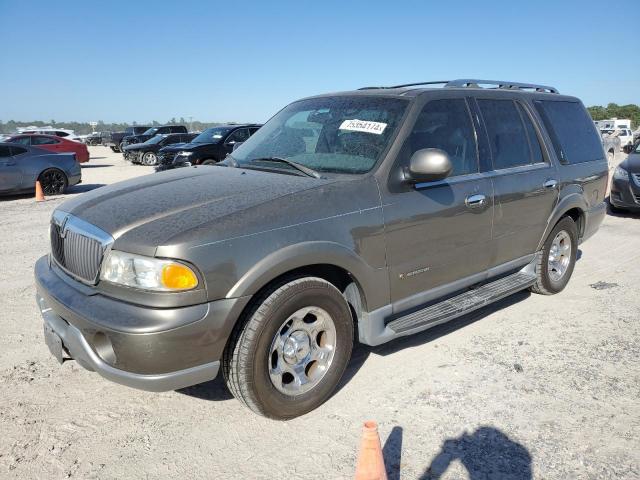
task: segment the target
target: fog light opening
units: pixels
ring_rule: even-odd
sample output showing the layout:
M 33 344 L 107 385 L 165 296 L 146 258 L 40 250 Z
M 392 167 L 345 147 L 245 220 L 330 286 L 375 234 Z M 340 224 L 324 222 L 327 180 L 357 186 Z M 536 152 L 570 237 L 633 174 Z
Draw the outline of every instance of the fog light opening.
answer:
M 115 364 L 116 360 L 116 356 L 111 343 L 107 335 L 102 332 L 96 332 L 93 337 L 93 343 L 94 349 L 100 358 L 104 361 L 111 365 Z

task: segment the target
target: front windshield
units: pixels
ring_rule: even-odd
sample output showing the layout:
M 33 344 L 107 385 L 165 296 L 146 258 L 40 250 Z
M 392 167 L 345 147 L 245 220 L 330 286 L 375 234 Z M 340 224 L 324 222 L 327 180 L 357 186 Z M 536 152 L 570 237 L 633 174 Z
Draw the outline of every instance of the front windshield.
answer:
M 143 135 L 154 135 L 158 130 L 158 128 L 157 127 L 153 127 L 151 128 L 150 128 L 145 131 L 144 131 Z
M 159 143 L 166 138 L 167 135 L 157 135 L 144 142 L 146 144 L 155 144 Z
M 219 143 L 224 137 L 232 128 L 226 127 L 213 127 L 208 129 L 207 129 L 194 138 L 190 143 Z
M 293 103 L 278 113 L 237 149 L 233 152 L 232 157 L 240 167 L 265 166 L 276 168 L 274 163 L 267 160 L 275 157 L 292 161 L 320 172 L 356 174 L 364 173 L 372 169 L 388 146 L 409 103 L 404 99 L 363 96 L 337 96 L 332 97 L 309 99 Z M 277 168 L 292 168 L 280 162 Z

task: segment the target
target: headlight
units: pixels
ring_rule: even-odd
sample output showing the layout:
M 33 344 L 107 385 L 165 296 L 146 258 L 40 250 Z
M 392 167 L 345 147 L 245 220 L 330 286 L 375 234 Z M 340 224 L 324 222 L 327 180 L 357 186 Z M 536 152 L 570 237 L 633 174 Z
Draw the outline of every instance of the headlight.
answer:
M 628 180 L 629 176 L 628 177 L 628 172 L 619 166 L 615 169 L 613 176 L 614 179 L 619 180 Z
M 187 157 L 193 155 L 193 152 L 190 152 L 182 151 L 177 154 L 179 156 L 183 156 Z
M 104 258 L 100 279 L 113 283 L 153 291 L 180 291 L 194 289 L 198 284 L 198 279 L 193 270 L 184 264 L 174 261 L 147 257 L 113 250 Z

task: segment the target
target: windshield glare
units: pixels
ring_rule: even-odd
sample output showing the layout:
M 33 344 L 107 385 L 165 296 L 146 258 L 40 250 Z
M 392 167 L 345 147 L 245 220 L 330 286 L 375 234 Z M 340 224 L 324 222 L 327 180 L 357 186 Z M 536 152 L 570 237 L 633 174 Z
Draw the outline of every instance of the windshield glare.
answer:
M 150 128 L 145 131 L 144 131 L 143 135 L 154 135 L 158 130 L 158 128 L 157 127 L 153 127 L 151 128 Z
M 271 168 L 293 168 L 264 160 L 274 156 L 293 161 L 320 172 L 357 174 L 366 172 L 372 169 L 388 146 L 408 105 L 408 101 L 401 99 L 359 96 L 340 96 L 305 100 L 291 104 L 277 114 L 237 149 L 231 154 L 239 166 L 267 166 Z
M 224 137 L 231 129 L 227 127 L 214 127 L 207 129 L 194 138 L 190 143 L 219 143 Z

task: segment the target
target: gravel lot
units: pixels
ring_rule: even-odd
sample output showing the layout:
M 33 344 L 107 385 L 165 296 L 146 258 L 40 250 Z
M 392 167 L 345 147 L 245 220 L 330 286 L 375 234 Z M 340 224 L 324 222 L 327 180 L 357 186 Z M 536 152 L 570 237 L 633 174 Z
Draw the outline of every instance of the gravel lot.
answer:
M 60 367 L 48 352 L 42 337 L 42 322 L 34 300 L 33 264 L 48 248 L 48 217 L 64 198 L 53 198 L 36 205 L 30 195 L 0 199 L 0 248 L 2 305 L 0 347 L 0 478 L 340 478 L 352 477 L 362 421 L 377 419 L 390 479 L 439 478 L 499 479 L 640 478 L 640 294 L 640 216 L 608 216 L 599 233 L 583 245 L 572 281 L 564 292 L 551 298 L 522 293 L 482 311 L 417 336 L 372 349 L 358 346 L 339 392 L 318 410 L 290 422 L 275 422 L 253 415 L 230 396 L 221 379 L 178 392 L 148 393 L 113 384 L 69 361 Z M 73 188 L 69 196 L 120 180 L 151 172 L 151 167 L 131 166 L 104 147 L 91 147 L 92 159 L 83 170 L 83 184 Z

